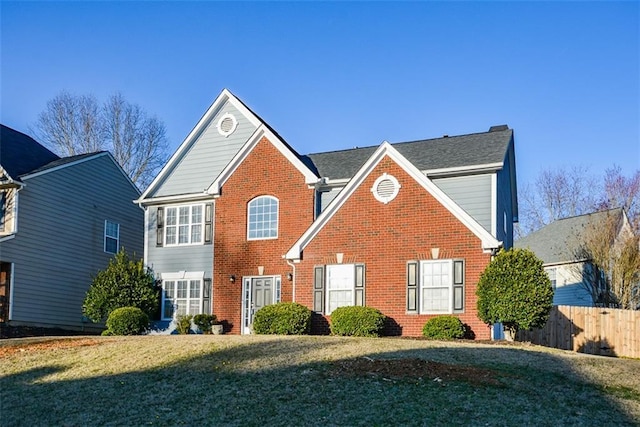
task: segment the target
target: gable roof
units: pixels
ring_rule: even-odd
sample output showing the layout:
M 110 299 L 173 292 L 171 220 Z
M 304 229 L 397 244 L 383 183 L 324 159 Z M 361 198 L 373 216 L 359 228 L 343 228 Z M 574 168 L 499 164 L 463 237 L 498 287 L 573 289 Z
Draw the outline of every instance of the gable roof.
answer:
M 611 215 L 619 216 L 626 215 L 621 207 L 613 209 L 601 211 L 557 220 L 526 236 L 514 242 L 514 248 L 524 248 L 529 249 L 535 253 L 538 258 L 542 260 L 544 264 L 559 264 L 580 261 L 575 259 L 574 251 L 577 247 L 579 243 L 581 234 L 591 225 L 603 222 Z
M 170 174 L 174 166 L 179 163 L 183 155 L 188 152 L 190 148 L 197 140 L 199 136 L 207 127 L 216 115 L 224 106 L 226 102 L 230 103 L 246 117 L 253 125 L 257 127 L 265 123 L 250 110 L 236 97 L 228 89 L 223 89 L 222 91 L 207 110 L 184 140 L 168 161 L 136 202 L 140 203 L 156 190 L 159 184 L 161 184 L 164 178 Z
M 297 153 L 277 135 L 272 132 L 270 127 L 261 124 L 258 128 L 232 160 L 223 170 L 206 191 L 208 194 L 219 195 L 221 188 L 224 184 L 246 158 L 251 152 L 262 138 L 265 137 L 270 141 L 272 145 L 292 163 L 305 178 L 305 184 L 312 185 L 318 181 L 318 177 L 301 161 Z
M 428 174 L 435 174 L 455 170 L 484 169 L 501 169 L 510 143 L 513 138 L 513 131 L 505 125 L 493 127 L 487 132 L 407 142 L 393 143 L 393 147 L 420 170 Z M 371 146 L 331 152 L 310 154 L 306 156 L 314 166 L 319 176 L 326 177 L 332 180 L 350 179 L 375 151 L 378 147 Z
M 362 183 L 384 157 L 388 156 L 398 164 L 409 175 L 481 240 L 483 250 L 489 251 L 500 247 L 502 243 L 496 239 L 429 179 L 410 161 L 388 142 L 383 142 L 360 168 L 346 186 L 318 217 L 314 222 L 286 254 L 285 258 L 292 260 L 300 260 L 304 249 L 330 220 Z
M 40 168 L 49 163 L 60 159 L 61 158 L 40 144 L 29 136 L 4 125 L 0 125 L 0 164 L 7 174 L 9 179 L 16 180 L 22 175 L 29 173 Z

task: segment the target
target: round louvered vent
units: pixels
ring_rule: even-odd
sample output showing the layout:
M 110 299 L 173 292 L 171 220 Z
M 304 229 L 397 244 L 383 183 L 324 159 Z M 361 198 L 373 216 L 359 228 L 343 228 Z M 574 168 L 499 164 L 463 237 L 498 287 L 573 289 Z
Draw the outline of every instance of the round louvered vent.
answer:
M 372 186 L 371 190 L 375 198 L 379 201 L 386 204 L 393 200 L 397 195 L 400 189 L 400 185 L 398 181 L 394 176 L 385 173 L 377 179 Z
M 219 120 L 216 126 L 220 134 L 226 137 L 230 135 L 236 130 L 237 124 L 237 120 L 234 115 L 229 113 L 225 113 Z

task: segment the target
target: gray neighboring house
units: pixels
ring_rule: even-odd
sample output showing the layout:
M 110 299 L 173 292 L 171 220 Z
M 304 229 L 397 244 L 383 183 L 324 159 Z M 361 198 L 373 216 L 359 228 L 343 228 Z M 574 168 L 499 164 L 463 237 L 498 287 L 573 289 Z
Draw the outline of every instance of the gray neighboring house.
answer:
M 72 330 L 85 330 L 97 326 L 86 322 L 82 314 L 82 303 L 94 275 L 107 266 L 114 253 L 124 246 L 129 254 L 143 255 L 144 212 L 132 202 L 141 194 L 109 152 L 100 152 L 60 158 L 27 135 L 0 124 L 0 325 L 10 326 L 54 327 Z
M 584 285 L 585 275 L 585 269 L 589 268 L 588 259 L 576 259 L 576 250 L 580 244 L 582 234 L 595 224 L 601 224 L 613 216 L 618 225 L 618 236 L 622 236 L 633 232 L 626 214 L 622 208 L 616 208 L 557 220 L 530 234 L 516 241 L 513 247 L 530 249 L 543 261 L 543 265 L 551 280 L 554 291 L 553 305 L 588 306 L 594 306 L 595 303 L 591 294 Z

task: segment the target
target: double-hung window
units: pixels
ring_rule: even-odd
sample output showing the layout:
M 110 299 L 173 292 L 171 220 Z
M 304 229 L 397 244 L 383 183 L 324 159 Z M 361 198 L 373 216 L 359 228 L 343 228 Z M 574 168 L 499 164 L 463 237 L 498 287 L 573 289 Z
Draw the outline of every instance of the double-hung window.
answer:
M 178 273 L 167 273 L 163 274 L 162 311 L 162 319 L 169 320 L 178 315 L 192 315 L 210 312 L 210 295 L 211 279 L 204 279 L 203 272 L 199 272 L 182 274 Z
M 314 311 L 322 313 L 329 314 L 337 308 L 347 306 L 364 305 L 364 286 L 365 284 L 364 265 L 358 264 L 333 264 L 335 265 L 317 266 L 314 270 Z
M 104 232 L 104 252 L 114 254 L 118 252 L 119 248 L 119 224 L 105 219 Z
M 464 311 L 464 261 L 449 259 L 438 260 L 414 261 L 407 263 L 407 311 L 423 314 L 445 314 L 458 313 Z
M 279 204 L 278 199 L 271 196 L 261 196 L 252 200 L 248 203 L 247 216 L 247 237 L 249 240 L 268 239 L 274 239 L 278 237 L 278 216 Z
M 189 205 L 165 208 L 165 221 L 164 225 L 165 233 L 165 242 L 166 246 L 175 245 L 203 244 L 203 233 L 204 205 L 199 204 L 197 205 Z

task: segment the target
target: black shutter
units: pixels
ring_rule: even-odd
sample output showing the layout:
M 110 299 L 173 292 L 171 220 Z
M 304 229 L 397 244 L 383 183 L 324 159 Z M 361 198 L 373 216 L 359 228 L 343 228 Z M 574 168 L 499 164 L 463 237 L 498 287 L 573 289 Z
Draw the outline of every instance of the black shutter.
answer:
M 163 246 L 164 228 L 164 208 L 158 206 L 156 216 L 156 246 L 159 247 Z
M 324 266 L 315 266 L 314 269 L 314 279 L 313 302 L 313 311 L 322 314 L 324 311 L 324 303 L 325 299 L 324 294 L 325 290 L 324 275 Z
M 204 228 L 205 233 L 204 236 L 204 244 L 211 244 L 213 235 L 213 203 L 208 203 L 205 205 Z
M 365 306 L 365 265 L 355 265 L 355 306 Z
M 465 279 L 464 264 L 464 260 L 453 260 L 453 306 L 454 312 L 463 312 L 464 308 L 464 285 Z
M 418 311 L 418 262 L 414 261 L 407 262 L 407 311 L 417 313 Z
M 203 294 L 202 313 L 207 314 L 211 314 L 212 312 L 211 294 L 212 288 L 212 278 L 205 278 L 203 282 L 203 291 L 202 289 Z

